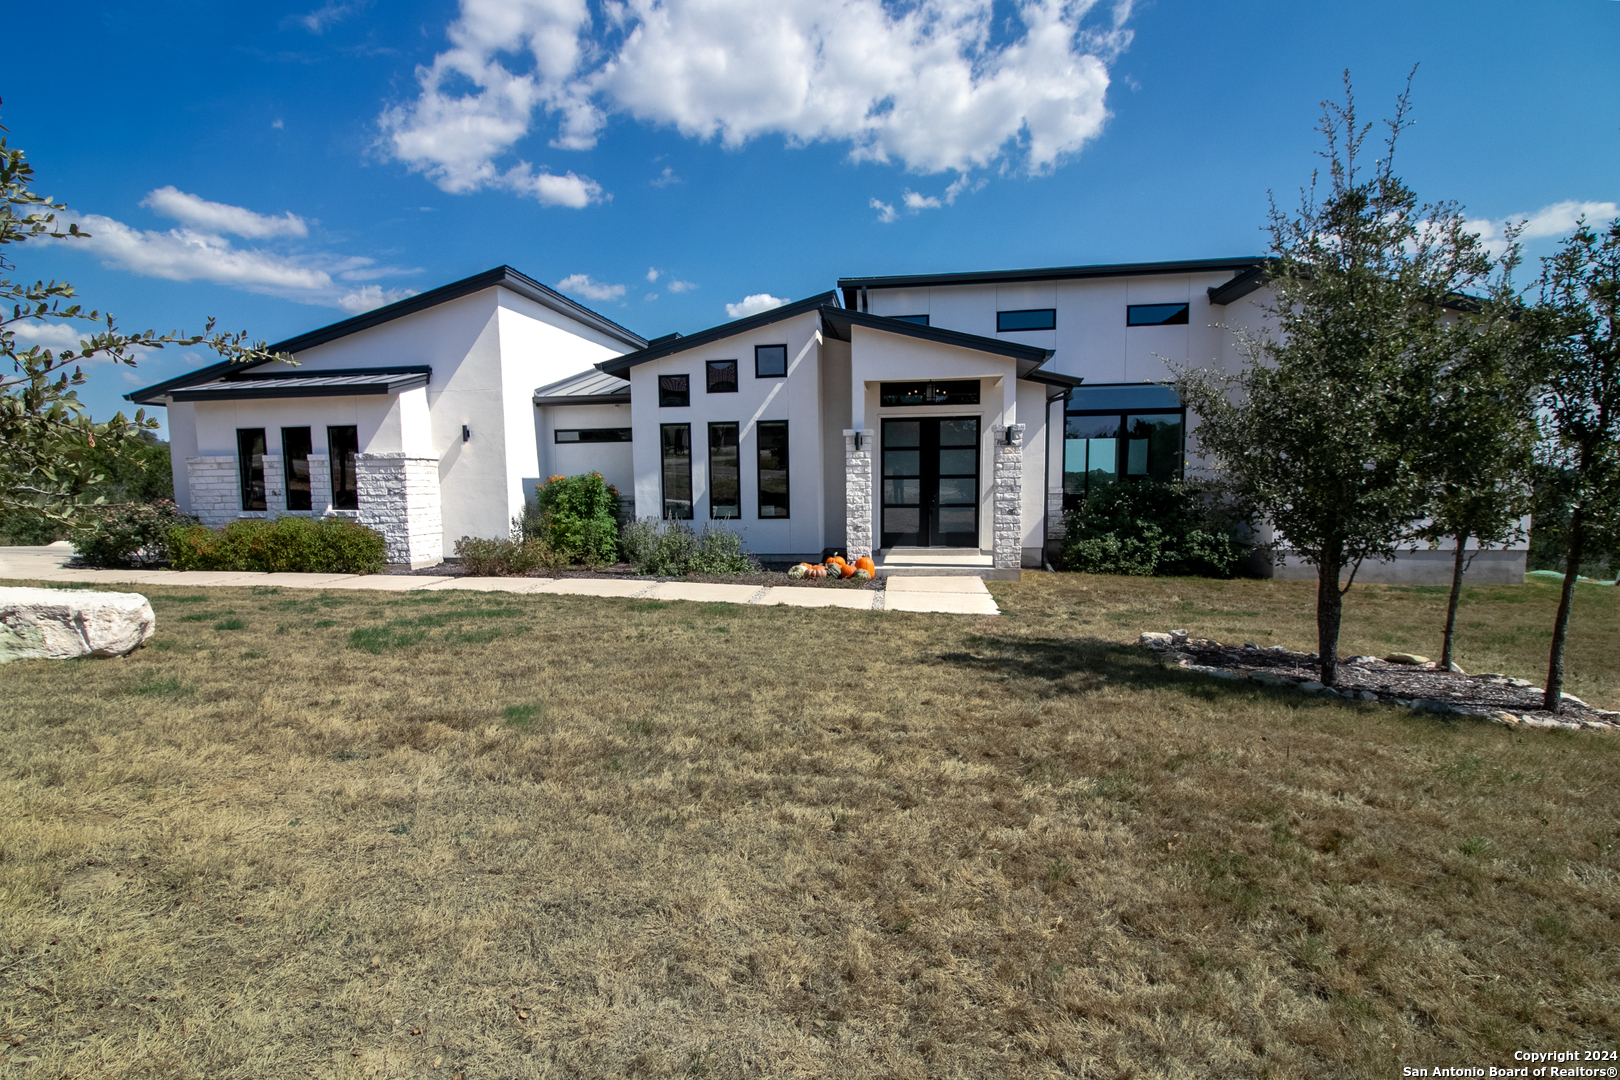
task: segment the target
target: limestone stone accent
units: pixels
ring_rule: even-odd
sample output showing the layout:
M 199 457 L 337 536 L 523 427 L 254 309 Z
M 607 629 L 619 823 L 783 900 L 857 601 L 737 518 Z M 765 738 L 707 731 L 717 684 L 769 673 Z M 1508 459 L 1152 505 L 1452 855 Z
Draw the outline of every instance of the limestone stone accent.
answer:
M 187 471 L 191 502 L 191 513 L 206 525 L 220 526 L 241 516 L 241 494 L 237 458 L 233 456 L 187 457 Z
M 874 513 L 873 487 L 875 447 L 874 432 L 869 429 L 847 429 L 843 431 L 845 447 L 846 536 L 844 556 L 851 560 L 872 555 L 874 547 L 873 523 Z
M 318 516 L 323 515 L 331 509 L 332 493 L 329 455 L 310 454 L 308 458 L 310 476 L 312 512 Z
M 388 562 L 418 568 L 443 562 L 443 535 L 437 459 L 396 454 L 360 454 L 356 460 L 356 475 L 360 522 L 381 532 L 387 541 Z
M 0 588 L 0 663 L 16 660 L 122 656 L 136 649 L 153 635 L 156 618 L 147 599 L 139 594 L 71 591 L 29 588 Z
M 1023 444 L 1026 425 L 1014 424 L 1008 426 L 994 425 L 991 429 L 994 440 L 993 515 L 993 566 L 998 569 L 1019 569 L 1022 564 L 1022 484 Z
M 284 478 L 284 464 L 281 456 L 265 454 L 263 460 L 264 479 L 267 515 L 271 517 L 279 516 L 287 512 L 287 505 Z

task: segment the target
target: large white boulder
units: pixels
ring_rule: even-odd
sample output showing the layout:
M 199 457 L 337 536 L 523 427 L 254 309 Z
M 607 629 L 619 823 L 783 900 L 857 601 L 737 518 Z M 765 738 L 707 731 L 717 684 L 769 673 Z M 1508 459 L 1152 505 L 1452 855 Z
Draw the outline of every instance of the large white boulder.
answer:
M 0 663 L 27 659 L 68 659 L 87 656 L 118 656 L 128 654 L 149 639 L 155 630 L 155 617 L 149 601 L 140 594 L 23 588 L 0 588 Z

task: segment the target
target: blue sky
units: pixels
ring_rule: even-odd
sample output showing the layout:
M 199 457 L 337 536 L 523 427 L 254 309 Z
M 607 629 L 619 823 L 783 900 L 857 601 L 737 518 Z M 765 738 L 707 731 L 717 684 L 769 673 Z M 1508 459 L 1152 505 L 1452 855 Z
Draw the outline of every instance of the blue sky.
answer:
M 1403 137 L 1397 170 L 1427 199 L 1456 199 L 1486 228 L 1511 216 L 1532 220 L 1531 255 L 1549 252 L 1577 208 L 1612 214 L 1620 195 L 1620 0 L 1571 0 L 1535 5 L 1482 2 L 1064 3 L 1060 0 L 772 0 L 559 0 L 228 5 L 150 1 L 59 5 L 41 47 L 11 51 L 0 79 L 0 118 L 36 167 L 40 185 L 97 235 L 90 243 L 31 243 L 8 252 L 20 278 L 65 278 L 127 328 L 199 328 L 206 316 L 271 342 L 506 262 L 648 337 L 703 328 L 769 303 L 830 289 L 838 276 L 1259 254 L 1268 189 L 1289 200 L 1314 168 L 1318 107 L 1350 67 L 1365 117 L 1382 117 L 1415 62 L 1416 126 Z M 172 351 L 144 358 L 136 372 L 94 367 L 82 397 L 99 418 L 125 406 L 119 395 L 211 359 Z

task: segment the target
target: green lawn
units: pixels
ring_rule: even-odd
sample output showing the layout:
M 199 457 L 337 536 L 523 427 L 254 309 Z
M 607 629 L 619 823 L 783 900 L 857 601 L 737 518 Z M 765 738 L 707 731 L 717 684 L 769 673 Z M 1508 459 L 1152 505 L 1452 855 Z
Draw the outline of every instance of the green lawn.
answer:
M 210 1077 L 851 1076 L 1400 1076 L 1401 1066 L 1511 1065 L 1515 1049 L 1614 1049 L 1620 981 L 1620 806 L 1615 738 L 1589 733 L 1517 731 L 1167 672 L 1129 640 L 1151 628 L 1314 649 L 1309 584 L 1035 575 L 991 586 L 1006 614 L 992 618 L 509 595 L 149 589 L 160 625 L 153 645 L 124 660 L 7 665 L 0 716 L 0 1076 Z M 1461 616 L 1461 664 L 1541 681 L 1555 586 L 1471 589 Z M 1345 652 L 1435 651 L 1444 591 L 1357 586 L 1347 602 Z M 1569 662 L 1569 691 L 1607 709 L 1620 706 L 1620 589 L 1581 586 Z

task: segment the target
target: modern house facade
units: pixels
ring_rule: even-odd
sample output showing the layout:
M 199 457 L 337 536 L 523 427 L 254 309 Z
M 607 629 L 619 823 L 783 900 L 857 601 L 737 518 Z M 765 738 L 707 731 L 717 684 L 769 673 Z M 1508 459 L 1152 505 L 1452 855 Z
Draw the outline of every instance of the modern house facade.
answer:
M 1062 532 L 1063 513 L 1097 483 L 1183 476 L 1197 431 L 1171 384 L 1173 363 L 1237 370 L 1243 360 L 1235 331 L 1264 326 L 1263 259 L 1232 259 L 841 279 L 835 290 L 702 331 L 648 341 L 505 267 L 281 343 L 298 365 L 215 366 L 128 396 L 133 402 L 169 406 L 178 502 L 210 523 L 276 513 L 349 513 L 385 532 L 392 561 L 423 566 L 439 559 L 459 536 L 502 536 L 533 486 L 549 475 L 599 471 L 642 516 L 742 531 L 748 548 L 770 561 L 873 554 L 892 564 L 945 552 L 975 556 L 989 577 L 1045 565 Z M 1363 580 L 1445 580 L 1450 556 L 1426 552 L 1363 572 Z M 1481 555 L 1475 580 L 1523 580 L 1523 550 Z M 1307 576 L 1313 571 L 1283 558 L 1277 576 Z

